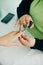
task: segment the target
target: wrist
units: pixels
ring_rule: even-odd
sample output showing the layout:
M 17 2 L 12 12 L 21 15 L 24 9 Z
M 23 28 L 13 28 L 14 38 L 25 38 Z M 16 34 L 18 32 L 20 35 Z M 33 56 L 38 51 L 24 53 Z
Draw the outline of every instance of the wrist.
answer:
M 34 39 L 34 41 L 33 48 L 35 45 L 36 39 Z
M 34 47 L 35 45 L 36 39 L 33 39 L 33 42 L 31 47 Z
M 39 39 L 35 38 L 35 45 L 34 43 L 33 47 L 30 48 L 32 49 L 38 49 L 39 47 Z

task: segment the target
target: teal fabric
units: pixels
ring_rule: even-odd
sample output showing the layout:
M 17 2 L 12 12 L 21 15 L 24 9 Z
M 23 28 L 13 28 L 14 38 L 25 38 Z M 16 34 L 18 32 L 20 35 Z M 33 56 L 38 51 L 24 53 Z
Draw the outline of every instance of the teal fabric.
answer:
M 34 24 L 35 25 L 33 29 L 29 30 L 28 30 L 34 37 L 39 39 L 43 39 L 43 0 L 34 0 L 31 5 L 30 8 L 30 14 L 33 20 Z

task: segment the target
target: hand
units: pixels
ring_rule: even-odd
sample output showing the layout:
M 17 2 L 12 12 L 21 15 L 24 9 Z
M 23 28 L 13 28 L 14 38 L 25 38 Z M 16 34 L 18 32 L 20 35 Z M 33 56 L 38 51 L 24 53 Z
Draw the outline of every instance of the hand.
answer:
M 13 40 L 14 40 L 20 36 L 23 32 L 16 31 L 14 32 L 15 31 L 11 32 L 8 34 L 0 38 L 0 46 L 18 46 L 18 43 L 17 42 L 13 42 Z
M 23 34 L 18 38 L 22 45 L 23 43 L 24 46 L 33 47 L 34 47 L 35 43 L 35 39 L 32 37 L 28 37 L 27 35 Z
M 26 15 L 24 15 L 20 18 L 16 24 L 16 25 L 20 24 L 20 27 L 22 25 L 29 26 L 31 20 L 33 22 L 32 18 L 30 18 L 32 17 L 27 14 Z M 29 28 L 33 28 L 34 26 L 34 24 L 31 24 L 33 25 Z

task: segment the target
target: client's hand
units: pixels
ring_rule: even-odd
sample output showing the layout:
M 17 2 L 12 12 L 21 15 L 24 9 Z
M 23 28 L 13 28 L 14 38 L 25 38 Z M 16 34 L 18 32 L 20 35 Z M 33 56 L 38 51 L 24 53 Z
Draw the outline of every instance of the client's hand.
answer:
M 17 22 L 16 25 L 20 24 L 21 25 L 29 26 L 31 21 L 32 23 L 33 21 L 30 15 L 26 14 L 21 17 L 20 18 Z M 34 24 L 32 24 L 30 28 L 33 28 L 34 26 Z
M 13 42 L 13 40 L 14 40 L 20 36 L 22 33 L 23 35 L 23 32 L 15 31 L 17 32 L 12 31 L 14 32 L 11 32 L 8 34 L 2 37 L 0 37 L 0 46 L 17 46 L 19 44 L 17 42 Z
M 33 47 L 34 47 L 35 43 L 35 39 L 24 34 L 23 34 L 18 38 L 22 45 L 23 44 L 24 46 Z

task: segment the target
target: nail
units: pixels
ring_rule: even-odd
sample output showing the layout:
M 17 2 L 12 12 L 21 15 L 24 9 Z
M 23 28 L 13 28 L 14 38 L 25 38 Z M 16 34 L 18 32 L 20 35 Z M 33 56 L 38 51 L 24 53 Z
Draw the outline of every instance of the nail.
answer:
M 32 26 L 33 22 L 31 20 L 30 23 L 28 27 L 29 28 Z

